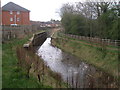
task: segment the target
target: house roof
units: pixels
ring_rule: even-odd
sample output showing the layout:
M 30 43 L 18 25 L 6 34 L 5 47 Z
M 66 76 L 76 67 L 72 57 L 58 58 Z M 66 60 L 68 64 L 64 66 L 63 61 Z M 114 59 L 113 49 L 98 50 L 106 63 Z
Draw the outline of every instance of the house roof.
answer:
M 30 12 L 30 10 L 24 8 L 12 2 L 10 2 L 8 3 L 2 7 L 2 10 L 7 11 L 23 11 Z

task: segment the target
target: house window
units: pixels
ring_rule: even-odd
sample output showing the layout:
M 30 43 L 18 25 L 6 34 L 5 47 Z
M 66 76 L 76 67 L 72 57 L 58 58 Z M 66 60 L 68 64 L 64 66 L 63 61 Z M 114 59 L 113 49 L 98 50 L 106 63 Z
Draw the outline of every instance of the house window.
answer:
M 18 16 L 20 13 L 20 11 L 17 11 Z
M 10 18 L 10 21 L 13 21 L 13 18 Z
M 10 11 L 10 14 L 13 14 L 13 11 Z
M 20 18 L 17 18 L 17 21 L 20 21 Z

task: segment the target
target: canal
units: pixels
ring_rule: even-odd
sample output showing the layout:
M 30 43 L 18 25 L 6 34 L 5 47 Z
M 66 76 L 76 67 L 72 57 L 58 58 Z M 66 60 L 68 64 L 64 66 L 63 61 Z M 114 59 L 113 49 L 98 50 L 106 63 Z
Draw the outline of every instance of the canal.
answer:
M 101 71 L 97 69 L 91 65 L 87 64 L 78 58 L 68 53 L 64 52 L 60 49 L 51 45 L 51 38 L 47 38 L 45 42 L 43 44 L 37 51 L 37 55 L 41 57 L 44 61 L 48 67 L 50 67 L 51 70 L 60 74 L 64 82 L 66 82 L 71 86 L 69 87 L 76 88 L 116 88 L 117 86 L 117 85 L 114 78 L 113 77 L 108 75 L 108 74 Z

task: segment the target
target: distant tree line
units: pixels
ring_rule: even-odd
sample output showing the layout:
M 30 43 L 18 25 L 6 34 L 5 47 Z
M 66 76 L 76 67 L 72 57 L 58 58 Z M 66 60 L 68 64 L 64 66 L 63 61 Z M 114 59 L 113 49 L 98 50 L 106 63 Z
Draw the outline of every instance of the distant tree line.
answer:
M 64 4 L 60 10 L 60 15 L 62 19 L 61 20 L 63 28 L 64 26 L 65 32 L 65 33 L 79 35 L 84 36 L 95 37 L 106 38 L 115 40 L 116 39 L 120 39 L 119 35 L 120 27 L 120 2 L 84 2 L 86 3 L 76 2 L 78 3 L 70 4 L 71 3 Z

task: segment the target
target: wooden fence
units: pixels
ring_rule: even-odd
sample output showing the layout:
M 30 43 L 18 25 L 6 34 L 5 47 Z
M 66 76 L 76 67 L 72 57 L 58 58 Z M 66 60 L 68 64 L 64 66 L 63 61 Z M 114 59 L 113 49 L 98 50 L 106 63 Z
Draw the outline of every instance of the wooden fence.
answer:
M 13 38 L 21 38 L 26 35 L 28 35 L 37 31 L 40 30 L 38 26 L 31 25 L 27 26 L 29 25 L 25 25 L 23 26 L 2 26 L 2 40 L 3 42 L 9 40 Z
M 101 44 L 106 45 L 116 46 L 120 46 L 120 40 L 115 40 L 107 39 L 103 39 L 95 37 L 90 37 L 80 36 L 68 34 L 62 34 L 64 33 L 60 34 L 68 37 L 75 38 L 80 40 L 84 40 L 90 42 Z

